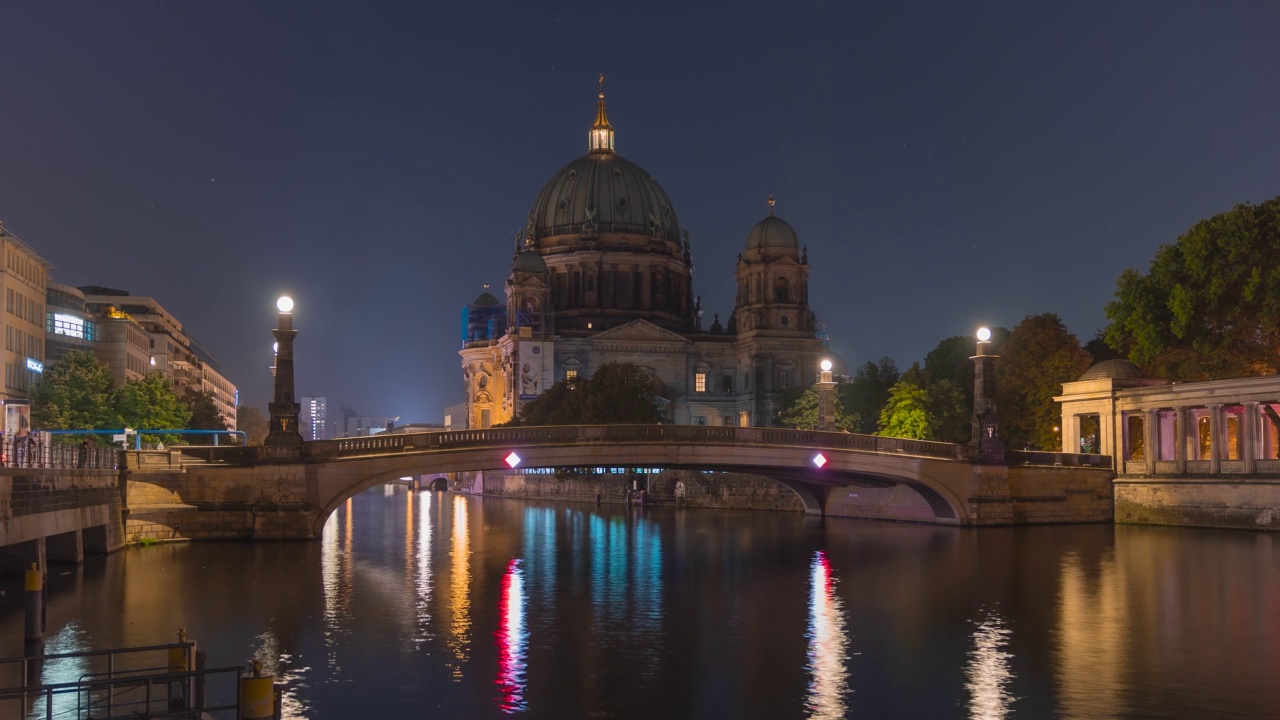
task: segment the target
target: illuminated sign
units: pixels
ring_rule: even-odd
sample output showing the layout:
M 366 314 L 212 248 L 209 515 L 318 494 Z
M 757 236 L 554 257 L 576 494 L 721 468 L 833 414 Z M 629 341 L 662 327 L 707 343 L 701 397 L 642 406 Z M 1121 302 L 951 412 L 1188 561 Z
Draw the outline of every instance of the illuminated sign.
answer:
M 817 453 L 813 458 L 812 461 L 818 468 L 822 468 L 828 463 L 828 459 L 821 453 Z
M 36 373 L 42 373 L 44 368 L 43 363 L 28 357 L 26 360 L 26 367 L 30 370 Z
M 521 458 L 513 450 L 504 460 L 509 466 L 509 467 L 514 469 L 521 461 Z

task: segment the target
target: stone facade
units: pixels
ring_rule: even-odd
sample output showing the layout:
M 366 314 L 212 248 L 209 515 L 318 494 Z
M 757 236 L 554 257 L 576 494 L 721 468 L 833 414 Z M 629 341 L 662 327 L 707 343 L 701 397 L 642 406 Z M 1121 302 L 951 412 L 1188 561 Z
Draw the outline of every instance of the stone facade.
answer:
M 46 554 L 50 560 L 80 562 L 85 552 L 107 553 L 121 548 L 126 542 L 122 521 L 123 509 L 118 473 L 113 470 L 6 468 L 0 471 L 0 545 L 3 564 L 11 569 L 22 569 L 30 562 L 36 562 L 43 568 Z
M 1201 478 L 1172 478 L 1163 480 L 1119 478 L 1115 483 L 1115 520 L 1119 523 L 1147 524 L 1280 531 L 1280 479 L 1245 478 L 1225 479 Z

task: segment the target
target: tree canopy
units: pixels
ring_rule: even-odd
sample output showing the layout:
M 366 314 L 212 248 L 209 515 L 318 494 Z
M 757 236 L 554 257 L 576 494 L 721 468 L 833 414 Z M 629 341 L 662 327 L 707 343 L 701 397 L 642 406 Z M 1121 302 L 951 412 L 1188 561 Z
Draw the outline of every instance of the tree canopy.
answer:
M 262 411 L 253 406 L 239 405 L 237 409 L 237 429 L 245 432 L 248 445 L 261 445 L 268 433 L 268 422 Z
M 138 380 L 129 380 L 115 392 L 116 410 L 126 426 L 137 428 L 170 429 L 185 429 L 192 412 L 173 389 L 171 383 L 163 373 L 155 371 Z M 159 436 L 162 442 L 170 443 L 179 441 L 179 436 L 173 435 Z
M 207 391 L 198 392 L 193 389 L 189 389 L 184 392 L 182 399 L 190 411 L 190 417 L 186 425 L 187 429 L 200 430 L 228 430 L 227 426 L 216 404 L 213 394 Z
M 820 425 L 819 408 L 819 392 L 817 386 L 810 386 L 783 410 L 780 415 L 780 421 L 783 426 L 805 430 L 818 430 Z M 834 397 L 835 405 L 835 431 L 857 432 L 861 425 L 859 417 L 849 412 L 842 393 L 836 392 Z
M 115 388 L 109 369 L 90 351 L 74 351 L 50 364 L 32 394 L 32 422 L 34 427 L 45 429 L 113 429 L 122 425 L 114 400 Z
M 1013 329 L 995 361 L 997 406 L 1003 439 L 1008 447 L 1016 448 L 1025 446 L 1043 450 L 1060 450 L 1061 438 L 1057 428 L 1061 420 L 1061 410 L 1053 398 L 1061 393 L 1063 383 L 1077 380 L 1092 362 L 1089 353 L 1082 348 L 1076 336 L 1068 331 L 1061 319 L 1054 313 L 1027 316 Z
M 1268 374 L 1280 372 L 1280 266 L 1275 259 L 1280 256 L 1280 196 L 1257 205 L 1243 204 L 1195 224 L 1172 244 L 1159 247 L 1146 275 L 1129 268 L 1118 278 L 1115 298 L 1105 308 L 1110 323 L 1106 330 L 1107 342 L 1153 376 L 1182 381 Z
M 661 410 L 651 377 L 645 370 L 631 363 L 609 362 L 598 367 L 589 379 L 577 378 L 556 383 L 532 401 L 524 405 L 511 425 L 618 424 L 643 424 L 656 423 L 661 420 Z
M 889 399 L 880 414 L 878 435 L 923 440 L 932 438 L 934 419 L 928 409 L 929 401 L 928 393 L 919 386 L 905 380 L 897 383 L 890 390 Z
M 855 420 L 854 426 L 850 431 L 866 434 L 874 434 L 877 429 L 877 420 L 881 410 L 888 401 L 890 390 L 899 380 L 900 374 L 895 360 L 885 355 L 876 363 L 868 361 L 856 370 L 849 383 L 840 384 L 837 388 L 840 400 L 837 412 L 844 411 L 846 415 Z

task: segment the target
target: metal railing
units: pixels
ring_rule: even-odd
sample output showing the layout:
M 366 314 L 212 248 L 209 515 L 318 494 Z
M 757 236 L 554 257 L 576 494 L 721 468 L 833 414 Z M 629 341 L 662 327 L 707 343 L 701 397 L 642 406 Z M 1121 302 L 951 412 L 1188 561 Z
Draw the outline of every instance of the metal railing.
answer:
M 102 447 L 95 444 L 48 442 L 42 437 L 27 436 L 18 438 L 4 438 L 0 443 L 0 463 L 5 467 L 34 468 L 61 468 L 116 469 L 120 451 L 113 448 Z
M 203 668 L 203 653 L 197 656 L 194 643 L 183 642 L 174 644 L 7 658 L 0 659 L 0 670 L 8 680 L 18 675 L 19 685 L 0 688 L 0 716 L 55 719 L 74 718 L 88 720 L 92 718 L 239 718 L 240 680 L 244 667 Z M 77 661 L 100 668 L 85 667 L 75 680 L 45 684 L 40 682 L 45 662 Z M 182 658 L 182 666 L 174 666 L 174 651 Z

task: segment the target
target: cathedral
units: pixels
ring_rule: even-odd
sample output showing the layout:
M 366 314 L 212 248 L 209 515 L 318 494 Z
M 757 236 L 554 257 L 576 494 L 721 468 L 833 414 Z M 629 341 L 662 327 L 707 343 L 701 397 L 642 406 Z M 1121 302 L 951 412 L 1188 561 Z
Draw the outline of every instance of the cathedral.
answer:
M 595 367 L 614 361 L 638 364 L 651 374 L 666 422 L 697 425 L 768 426 L 776 420 L 778 392 L 816 382 L 818 358 L 824 349 L 808 299 L 809 260 L 792 226 L 775 215 L 769 198 L 769 214 L 750 230 L 736 264 L 737 293 L 733 312 L 725 324 L 716 320 L 704 331 L 702 307 L 693 287 L 690 242 L 667 193 L 647 171 L 618 155 L 601 88 L 595 121 L 588 134 L 588 152 L 560 169 L 542 187 L 517 238 L 503 301 L 487 290 L 463 310 L 461 359 L 465 384 L 467 428 L 485 428 L 511 420 L 524 404 L 558 381 L 589 377 Z

